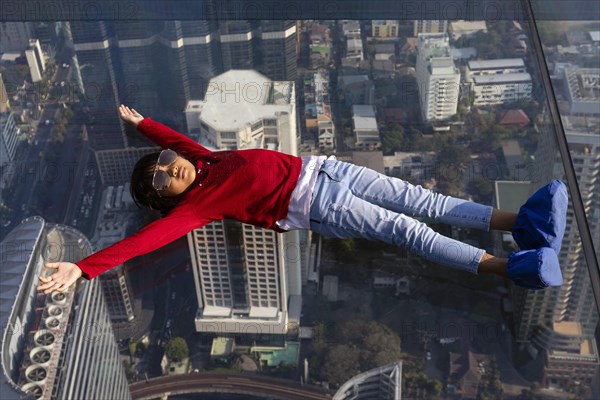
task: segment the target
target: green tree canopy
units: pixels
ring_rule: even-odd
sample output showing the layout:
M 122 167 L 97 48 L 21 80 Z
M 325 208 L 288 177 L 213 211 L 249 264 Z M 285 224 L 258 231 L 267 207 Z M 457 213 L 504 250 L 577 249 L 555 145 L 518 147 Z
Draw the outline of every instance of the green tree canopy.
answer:
M 165 350 L 168 358 L 175 361 L 179 361 L 183 360 L 188 357 L 189 353 L 189 349 L 187 344 L 184 338 L 178 337 L 173 337 L 167 344 Z
M 402 127 L 398 125 L 388 125 L 382 132 L 382 152 L 386 155 L 392 154 L 396 151 L 401 151 L 404 141 L 404 131 Z
M 355 346 L 339 344 L 338 345 L 331 346 L 327 352 L 321 373 L 322 377 L 332 384 L 340 385 L 353 376 L 361 372 L 359 360 L 360 352 Z

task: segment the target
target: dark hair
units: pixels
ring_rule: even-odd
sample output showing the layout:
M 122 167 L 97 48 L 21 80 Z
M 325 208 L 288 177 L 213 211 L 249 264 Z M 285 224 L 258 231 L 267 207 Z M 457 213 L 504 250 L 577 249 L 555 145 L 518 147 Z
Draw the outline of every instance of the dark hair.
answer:
M 160 152 L 155 152 L 144 156 L 139 159 L 135 165 L 131 177 L 131 182 L 130 189 L 131 195 L 136 205 L 141 208 L 143 206 L 160 212 L 164 216 L 178 204 L 183 194 L 176 196 L 169 197 L 165 196 L 160 196 L 158 192 L 152 185 L 152 181 Z

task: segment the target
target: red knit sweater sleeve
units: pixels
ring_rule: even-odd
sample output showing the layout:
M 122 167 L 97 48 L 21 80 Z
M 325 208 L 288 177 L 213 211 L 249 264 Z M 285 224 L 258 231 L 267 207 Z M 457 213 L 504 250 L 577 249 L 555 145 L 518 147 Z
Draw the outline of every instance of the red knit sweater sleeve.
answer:
M 190 153 L 197 153 L 208 154 L 212 152 L 188 137 L 164 125 L 149 118 L 144 118 L 139 124 L 137 128 L 143 135 L 159 146 L 164 149 L 171 149 L 178 153 L 185 155 L 193 155 Z
M 136 233 L 76 263 L 82 271 L 82 276 L 89 280 L 104 272 L 121 264 L 134 257 L 151 252 L 169 243 L 195 229 L 210 223 L 210 220 L 202 220 L 197 217 L 189 205 L 184 206 L 180 205 L 165 217 L 148 224 Z

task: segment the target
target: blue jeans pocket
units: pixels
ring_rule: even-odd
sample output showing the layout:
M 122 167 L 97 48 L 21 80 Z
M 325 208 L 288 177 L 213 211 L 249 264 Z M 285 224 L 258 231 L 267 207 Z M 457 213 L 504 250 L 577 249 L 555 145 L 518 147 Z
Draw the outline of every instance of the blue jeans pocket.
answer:
M 343 178 L 335 168 L 335 163 L 337 162 L 328 162 L 326 161 L 321 167 L 319 173 L 324 173 L 332 180 L 338 182 L 340 182 Z

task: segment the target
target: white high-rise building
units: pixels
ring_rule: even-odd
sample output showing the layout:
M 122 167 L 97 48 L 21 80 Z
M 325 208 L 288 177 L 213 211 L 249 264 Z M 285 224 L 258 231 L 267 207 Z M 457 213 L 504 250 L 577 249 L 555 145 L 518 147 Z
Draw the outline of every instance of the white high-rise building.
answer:
M 97 279 L 88 282 L 81 280 L 63 292 L 55 292 L 45 295 L 37 293 L 38 278 L 44 271 L 44 262 L 77 260 L 91 254 L 92 247 L 88 240 L 78 231 L 67 226 L 47 223 L 40 217 L 29 217 L 5 237 L 0 246 L 0 271 L 2 278 L 0 282 L 0 321 L 3 331 L 1 350 L 0 396 L 2 400 L 24 399 L 27 394 L 37 399 L 131 399 L 128 383 L 113 332 L 103 294 Z
M 400 400 L 402 389 L 402 361 L 398 361 L 381 367 L 372 369 L 354 376 L 344 383 L 333 396 L 333 400 L 365 400 L 369 399 L 390 400 Z
M 214 333 L 218 335 L 235 334 L 282 335 L 297 327 L 301 306 L 301 247 L 299 231 L 292 231 L 283 234 L 225 219 L 188 233 L 188 237 L 198 300 L 198 311 L 195 322 L 197 331 Z M 211 79 L 204 100 L 189 102 L 186 108 L 186 118 L 189 131 L 200 132 L 201 142 L 220 149 L 268 148 L 290 154 L 297 154 L 296 124 L 294 82 L 272 81 L 254 70 L 232 70 Z
M 14 114 L 10 111 L 4 113 L 0 113 L 0 165 L 5 165 L 13 161 L 15 155 L 18 142 L 18 137 L 20 134 L 20 130 L 15 124 Z
M 547 289 L 543 291 L 530 291 L 514 290 L 516 341 L 526 343 L 533 339 L 538 332 L 540 326 L 550 327 L 557 322 L 576 322 L 581 324 L 581 337 L 593 337 L 598 320 L 598 314 L 595 306 L 593 293 L 577 225 L 571 204 L 568 209 L 565 233 L 559 258 L 564 280 L 562 287 Z M 565 117 L 566 136 L 586 214 L 592 238 L 600 237 L 600 217 L 599 212 L 600 178 L 600 136 L 596 134 L 579 133 L 570 129 L 569 119 Z M 545 151 L 543 142 L 538 151 L 542 164 L 538 167 L 541 173 L 540 182 L 549 181 L 554 176 L 560 176 L 562 165 L 560 160 L 556 161 L 554 169 L 541 166 L 553 165 L 549 155 L 557 153 Z M 546 162 L 541 159 L 545 156 Z
M 0 114 L 9 111 L 10 104 L 9 103 L 8 96 L 2 75 L 1 73 L 0 75 Z
M 446 33 L 418 34 L 418 43 L 416 73 L 420 99 L 421 113 L 424 121 L 430 122 L 447 120 L 455 114 L 457 110 L 460 80 L 460 72 L 456 67 L 450 54 L 449 39 Z
M 30 71 L 32 82 L 38 82 L 42 80 L 44 69 L 45 71 L 45 62 L 42 50 L 38 39 L 31 39 L 29 42 L 29 48 L 25 50 L 25 54 L 28 64 Z
M 32 38 L 34 29 L 33 30 L 32 22 L 0 22 L 0 53 L 4 53 L 15 52 L 20 53 L 28 47 L 30 38 Z

